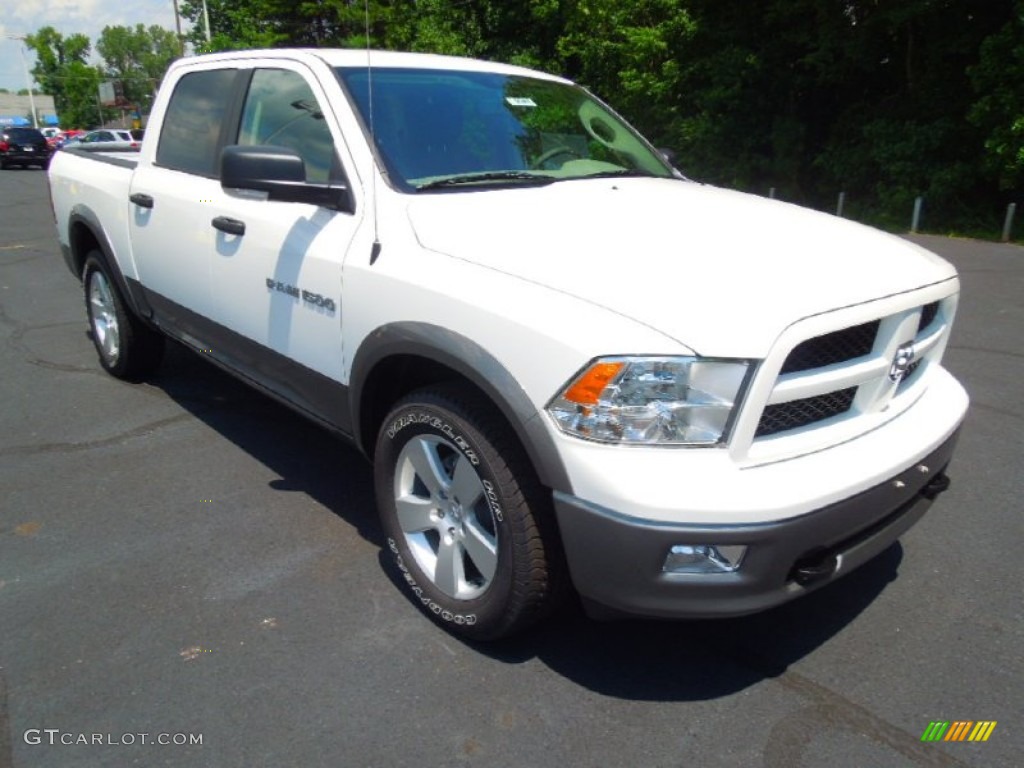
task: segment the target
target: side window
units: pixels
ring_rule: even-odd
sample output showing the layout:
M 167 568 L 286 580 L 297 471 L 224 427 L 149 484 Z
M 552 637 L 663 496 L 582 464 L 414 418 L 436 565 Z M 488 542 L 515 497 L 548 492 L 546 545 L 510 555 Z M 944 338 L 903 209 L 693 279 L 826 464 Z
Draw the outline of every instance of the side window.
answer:
M 241 145 L 268 145 L 290 148 L 298 152 L 305 164 L 307 182 L 327 183 L 336 162 L 333 141 L 323 113 L 308 83 L 297 73 L 285 70 L 259 69 L 254 71 L 245 104 L 237 143 Z
M 165 114 L 156 156 L 156 164 L 163 167 L 211 177 L 218 176 L 218 141 L 227 99 L 236 71 L 231 68 L 196 72 L 185 75 L 176 85 Z

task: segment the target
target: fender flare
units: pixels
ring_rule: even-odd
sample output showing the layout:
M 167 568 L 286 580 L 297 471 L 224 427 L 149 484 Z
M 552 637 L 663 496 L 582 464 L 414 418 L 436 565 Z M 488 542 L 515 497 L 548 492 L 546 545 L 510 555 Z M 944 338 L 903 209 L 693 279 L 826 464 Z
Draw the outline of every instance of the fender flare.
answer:
M 82 275 L 81 270 L 89 253 L 79 253 L 75 248 L 75 238 L 73 234 L 78 227 L 83 227 L 89 231 L 96 243 L 103 259 L 122 296 L 133 313 L 140 318 L 151 318 L 153 313 L 140 288 L 133 290 L 133 286 L 139 286 L 138 281 L 128 281 L 123 274 L 105 230 L 95 212 L 87 205 L 79 203 L 73 206 L 68 217 L 68 252 L 64 255 L 69 267 L 81 281 Z
M 373 445 L 366 445 L 365 421 L 370 415 L 363 410 L 364 387 L 375 367 L 388 358 L 396 356 L 418 356 L 441 364 L 454 371 L 477 387 L 496 405 L 515 432 L 543 484 L 551 489 L 571 494 L 571 486 L 566 469 L 552 437 L 539 412 L 513 375 L 492 355 L 471 339 L 439 326 L 418 322 L 397 322 L 380 327 L 366 337 L 356 354 L 351 369 L 349 388 L 349 401 L 358 447 L 372 457 Z

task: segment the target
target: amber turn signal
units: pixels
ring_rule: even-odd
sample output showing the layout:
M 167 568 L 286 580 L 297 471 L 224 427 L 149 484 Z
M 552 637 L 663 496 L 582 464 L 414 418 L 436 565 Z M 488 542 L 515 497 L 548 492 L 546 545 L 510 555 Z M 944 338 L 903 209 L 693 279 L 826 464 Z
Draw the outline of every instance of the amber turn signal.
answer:
M 564 399 L 580 405 L 596 405 L 602 392 L 608 384 L 623 368 L 625 364 L 621 362 L 597 362 L 581 375 L 564 395 Z

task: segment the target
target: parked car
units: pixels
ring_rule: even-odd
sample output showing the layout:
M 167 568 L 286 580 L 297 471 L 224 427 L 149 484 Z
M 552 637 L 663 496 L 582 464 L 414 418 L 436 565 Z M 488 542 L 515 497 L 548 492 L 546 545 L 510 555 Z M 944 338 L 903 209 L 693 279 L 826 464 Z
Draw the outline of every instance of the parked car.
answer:
M 76 140 L 87 132 L 80 129 L 68 129 L 59 134 L 56 140 L 55 149 L 61 149 L 68 143 Z
M 64 147 L 72 144 L 88 146 L 95 146 L 102 145 L 102 149 L 127 149 L 138 150 L 141 145 L 140 141 L 134 138 L 129 130 L 117 129 L 98 129 L 87 133 L 65 143 Z
M 23 166 L 36 165 L 44 169 L 48 168 L 52 151 L 43 135 L 38 129 L 21 127 L 5 127 L 0 134 L 0 170 L 13 165 L 19 165 Z
M 39 129 L 46 140 L 51 149 L 55 149 L 57 145 L 62 132 L 60 128 L 55 126 L 48 126 Z

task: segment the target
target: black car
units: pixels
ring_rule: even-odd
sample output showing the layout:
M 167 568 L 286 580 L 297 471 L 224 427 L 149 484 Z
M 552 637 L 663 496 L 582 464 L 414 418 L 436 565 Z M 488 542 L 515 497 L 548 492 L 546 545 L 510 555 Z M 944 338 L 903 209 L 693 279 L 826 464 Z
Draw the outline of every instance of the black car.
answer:
M 0 131 L 0 170 L 13 165 L 37 165 L 44 169 L 48 167 L 52 151 L 45 138 L 40 131 L 34 128 L 14 127 L 3 127 Z

